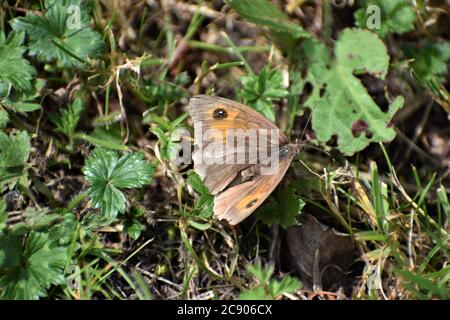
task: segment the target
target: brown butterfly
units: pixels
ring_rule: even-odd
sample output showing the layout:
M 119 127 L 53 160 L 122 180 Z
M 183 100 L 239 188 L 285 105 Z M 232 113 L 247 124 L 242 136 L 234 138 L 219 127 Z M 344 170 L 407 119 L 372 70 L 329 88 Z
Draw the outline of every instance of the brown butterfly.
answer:
M 300 150 L 300 144 L 289 144 L 287 137 L 280 131 L 276 125 L 254 110 L 244 105 L 228 99 L 203 95 L 193 97 L 190 101 L 189 108 L 194 126 L 194 151 L 193 156 L 194 170 L 201 178 L 205 185 L 215 197 L 214 202 L 214 215 L 220 220 L 225 219 L 232 225 L 236 225 L 247 217 L 264 202 L 281 181 L 290 165 L 292 160 Z M 274 131 L 279 132 L 275 139 L 269 139 L 266 134 L 258 135 L 256 143 L 247 141 L 236 148 L 236 144 L 227 133 L 231 130 L 249 132 L 253 130 L 263 132 Z M 263 169 L 268 168 L 269 164 L 265 158 L 259 157 L 264 148 L 276 146 L 276 158 L 278 165 L 270 174 L 263 174 Z M 211 158 L 216 161 L 205 161 L 204 155 L 206 150 L 211 147 L 213 143 L 226 146 L 229 141 L 234 148 L 213 154 Z M 246 158 L 244 162 L 231 162 L 225 161 L 231 156 L 235 158 L 242 156 Z M 257 154 L 249 154 L 247 149 L 256 148 Z

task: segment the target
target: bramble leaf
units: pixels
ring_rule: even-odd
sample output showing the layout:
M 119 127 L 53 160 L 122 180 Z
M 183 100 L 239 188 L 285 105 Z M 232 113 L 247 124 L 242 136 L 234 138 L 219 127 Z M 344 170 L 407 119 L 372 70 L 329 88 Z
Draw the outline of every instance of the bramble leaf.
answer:
M 29 13 L 24 17 L 16 18 L 11 21 L 12 28 L 17 31 L 23 31 L 28 35 L 29 41 L 28 47 L 31 55 L 43 62 L 51 62 L 56 61 L 58 66 L 67 68 L 74 67 L 83 68 L 87 66 L 87 60 L 90 58 L 95 58 L 99 56 L 103 50 L 104 44 L 101 35 L 90 28 L 90 8 L 86 2 L 81 0 L 62 0 L 60 1 L 48 0 L 44 2 L 46 11 L 43 16 L 39 16 L 33 13 Z
M 391 104 L 387 113 L 382 112 L 373 100 L 359 79 L 353 73 L 368 73 L 384 80 L 388 70 L 389 58 L 385 45 L 374 33 L 360 29 L 345 29 L 341 33 L 334 50 L 335 60 L 330 57 L 325 46 L 314 40 L 305 40 L 302 46 L 306 57 L 309 62 L 309 69 L 304 82 L 312 85 L 313 89 L 311 94 L 304 105 L 312 110 L 312 125 L 320 142 L 325 143 L 335 135 L 338 139 L 338 149 L 346 155 L 351 155 L 367 147 L 371 142 L 390 141 L 395 137 L 395 131 L 390 125 L 391 120 L 396 111 L 403 106 L 404 100 L 402 96 L 398 96 Z
M 100 208 L 104 214 L 114 216 L 118 213 L 124 213 L 126 206 L 126 199 L 124 194 L 120 189 L 127 188 L 138 188 L 150 183 L 154 172 L 154 168 L 149 162 L 145 160 L 143 153 L 129 153 L 119 158 L 116 152 L 100 149 L 96 149 L 92 155 L 87 161 L 82 171 L 91 185 L 88 192 L 92 199 L 94 207 Z

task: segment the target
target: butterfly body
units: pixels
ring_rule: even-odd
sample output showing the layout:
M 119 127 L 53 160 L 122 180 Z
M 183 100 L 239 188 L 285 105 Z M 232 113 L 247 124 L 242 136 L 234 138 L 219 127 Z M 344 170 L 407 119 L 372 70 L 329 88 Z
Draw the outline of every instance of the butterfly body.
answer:
M 189 104 L 190 114 L 193 120 L 195 141 L 193 158 L 195 170 L 211 193 L 215 195 L 214 206 L 214 214 L 220 220 L 225 219 L 232 225 L 236 225 L 250 215 L 255 209 L 259 207 L 278 185 L 288 169 L 292 160 L 298 153 L 301 147 L 297 144 L 289 144 L 286 136 L 278 129 L 276 125 L 254 110 L 244 105 L 228 99 L 200 95 L 192 98 Z M 235 140 L 236 136 L 231 136 L 230 132 L 243 134 L 241 144 Z M 212 147 L 223 146 L 225 151 L 219 152 Z M 205 158 L 208 149 L 215 150 Z M 230 159 L 242 159 L 242 161 L 226 161 Z

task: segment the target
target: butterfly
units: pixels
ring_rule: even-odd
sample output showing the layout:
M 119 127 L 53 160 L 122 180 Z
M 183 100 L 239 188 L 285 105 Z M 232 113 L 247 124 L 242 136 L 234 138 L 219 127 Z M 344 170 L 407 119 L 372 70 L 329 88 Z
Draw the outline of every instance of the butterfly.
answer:
M 205 185 L 214 196 L 214 214 L 217 219 L 227 221 L 231 225 L 236 225 L 245 219 L 259 207 L 273 191 L 283 178 L 293 159 L 300 151 L 300 144 L 290 144 L 285 134 L 280 131 L 277 126 L 259 113 L 247 106 L 229 99 L 204 95 L 200 95 L 192 97 L 188 107 L 194 126 L 194 151 L 192 155 L 194 166 L 194 170 L 200 177 Z M 255 131 L 264 133 L 256 135 L 256 140 L 247 140 L 238 147 L 228 132 L 253 133 Z M 277 165 L 269 174 L 262 172 L 274 164 L 260 156 L 264 148 L 272 148 L 272 155 L 276 156 Z M 206 151 L 214 145 L 219 146 L 233 146 L 225 151 L 208 153 L 209 157 L 205 158 Z M 268 139 L 268 132 L 277 132 L 276 138 Z M 246 161 L 227 161 L 230 157 L 234 160 L 240 157 Z M 248 149 L 255 148 L 258 152 L 250 154 Z

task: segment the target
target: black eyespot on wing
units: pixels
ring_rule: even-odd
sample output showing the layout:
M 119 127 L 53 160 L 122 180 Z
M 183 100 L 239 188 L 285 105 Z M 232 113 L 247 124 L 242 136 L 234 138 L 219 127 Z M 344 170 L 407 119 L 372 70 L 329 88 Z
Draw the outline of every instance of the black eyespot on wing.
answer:
M 254 206 L 257 202 L 257 199 L 255 199 L 253 200 L 246 205 L 246 208 L 250 208 Z
M 222 108 L 218 108 L 214 110 L 213 114 L 213 118 L 216 120 L 221 120 L 227 118 L 228 115 L 226 110 Z

